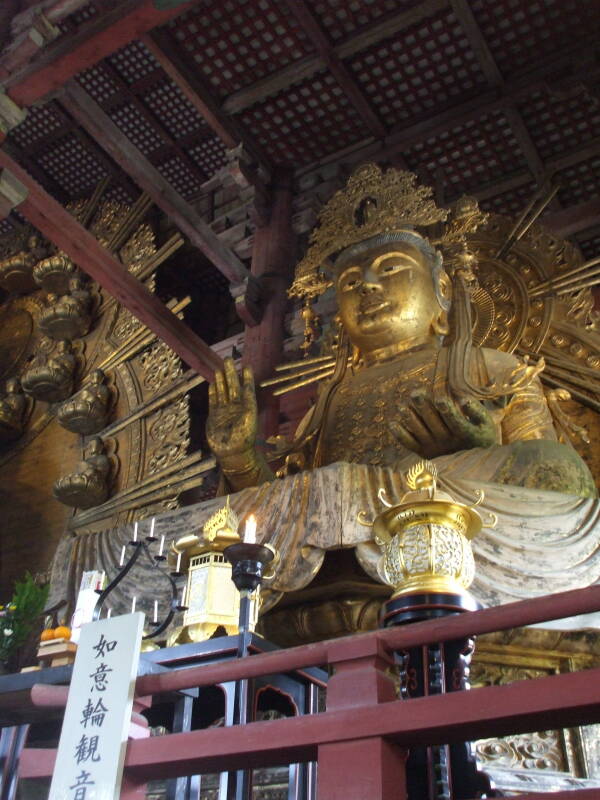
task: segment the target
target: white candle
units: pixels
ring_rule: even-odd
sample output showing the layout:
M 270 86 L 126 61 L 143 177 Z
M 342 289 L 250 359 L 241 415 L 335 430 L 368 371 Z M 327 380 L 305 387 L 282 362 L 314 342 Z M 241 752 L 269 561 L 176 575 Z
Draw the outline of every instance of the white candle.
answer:
M 134 613 L 136 608 L 136 596 L 133 596 L 132 601 L 132 610 L 131 608 L 132 613 Z
M 154 607 L 153 622 L 157 624 L 158 618 L 158 601 L 154 599 Z
M 154 533 L 155 522 L 155 518 L 153 517 L 151 521 L 150 533 L 150 537 L 153 537 Z
M 182 553 L 180 552 L 179 551 L 177 559 L 176 572 L 180 572 L 181 563 Z
M 133 541 L 136 542 L 137 542 L 138 530 L 138 521 L 135 521 L 134 526 Z
M 161 537 L 158 556 L 162 556 L 163 554 L 164 547 L 165 541 L 165 537 L 164 533 Z
M 123 566 L 125 558 L 126 547 L 123 545 L 121 550 L 121 554 L 120 559 L 119 566 Z
M 107 611 L 106 619 L 107 617 L 107 619 L 111 617 L 112 609 L 109 608 Z
M 252 544 L 256 544 L 256 532 L 257 524 L 255 516 L 252 514 L 247 518 L 245 525 L 245 530 L 243 539 L 244 543 Z

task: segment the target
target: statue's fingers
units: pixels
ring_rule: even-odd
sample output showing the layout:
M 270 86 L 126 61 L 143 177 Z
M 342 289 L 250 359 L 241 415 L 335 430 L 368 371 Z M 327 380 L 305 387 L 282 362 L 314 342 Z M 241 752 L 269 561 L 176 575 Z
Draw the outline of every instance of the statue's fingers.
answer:
M 250 367 L 244 367 L 242 374 L 242 393 L 244 405 L 248 408 L 256 408 L 256 398 L 254 378 L 252 370 Z
M 470 424 L 461 409 L 454 400 L 446 396 L 435 400 L 435 407 L 444 420 L 447 427 L 455 436 L 461 436 L 465 434 Z
M 475 399 L 468 399 L 462 403 L 462 410 L 464 414 L 471 423 L 475 425 L 480 426 L 484 424 L 488 421 L 489 415 L 482 403 Z
M 216 387 L 217 401 L 218 405 L 223 405 L 227 404 L 228 400 L 228 396 L 226 383 L 223 371 L 219 370 L 215 372 L 215 380 L 214 384 Z
M 390 429 L 398 441 L 408 450 L 419 454 L 421 448 L 419 443 L 405 427 L 397 420 L 390 420 L 388 424 Z
M 233 360 L 230 356 L 224 359 L 224 373 L 228 394 L 229 401 L 237 401 L 240 397 L 240 384 L 237 372 L 235 368 Z
M 423 454 L 435 449 L 435 440 L 430 430 L 421 417 L 411 408 L 405 408 L 399 410 L 400 419 L 403 425 L 419 443 L 419 449 Z
M 210 383 L 208 388 L 209 412 L 216 409 L 218 406 L 218 401 L 216 385 L 214 383 Z
M 450 435 L 450 430 L 446 424 L 443 416 L 439 411 L 435 403 L 427 397 L 422 403 L 416 406 L 416 412 L 419 415 L 434 441 L 438 443 L 439 450 L 439 442 L 447 442 Z

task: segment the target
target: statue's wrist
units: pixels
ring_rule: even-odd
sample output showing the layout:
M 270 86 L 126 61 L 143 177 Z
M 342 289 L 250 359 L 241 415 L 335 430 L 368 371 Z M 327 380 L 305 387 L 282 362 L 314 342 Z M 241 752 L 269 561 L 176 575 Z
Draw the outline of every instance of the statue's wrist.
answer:
M 242 453 L 218 459 L 221 467 L 225 475 L 236 475 L 240 476 L 252 473 L 260 468 L 259 460 L 256 451 L 250 450 Z

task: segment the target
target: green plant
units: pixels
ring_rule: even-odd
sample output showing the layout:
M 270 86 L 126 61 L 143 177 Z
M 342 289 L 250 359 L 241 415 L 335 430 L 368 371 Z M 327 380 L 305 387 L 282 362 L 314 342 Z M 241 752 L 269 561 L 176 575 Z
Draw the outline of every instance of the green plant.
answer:
M 23 645 L 43 610 L 48 596 L 48 586 L 38 586 L 31 574 L 27 572 L 23 580 L 15 582 L 14 591 L 11 601 L 5 606 L 0 606 L 0 664 L 7 665 L 14 657 L 19 647 Z

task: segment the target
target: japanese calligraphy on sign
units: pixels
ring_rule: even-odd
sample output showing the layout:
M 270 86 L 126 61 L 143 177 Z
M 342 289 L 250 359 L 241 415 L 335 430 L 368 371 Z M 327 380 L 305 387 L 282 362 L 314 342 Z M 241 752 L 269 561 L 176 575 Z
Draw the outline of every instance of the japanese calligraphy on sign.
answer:
M 112 800 L 119 796 L 125 752 L 132 711 L 133 695 L 138 664 L 144 616 L 141 612 L 94 622 L 83 626 L 74 667 L 52 783 L 48 800 Z

